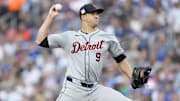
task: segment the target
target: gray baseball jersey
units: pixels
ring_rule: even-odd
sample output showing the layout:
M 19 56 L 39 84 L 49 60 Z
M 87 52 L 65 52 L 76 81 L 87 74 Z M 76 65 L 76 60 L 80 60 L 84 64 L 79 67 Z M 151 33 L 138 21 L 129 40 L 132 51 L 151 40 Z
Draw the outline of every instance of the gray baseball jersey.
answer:
M 66 75 L 76 78 L 77 78 L 83 81 L 90 82 L 97 82 L 101 73 L 103 66 L 104 60 L 106 59 L 106 55 L 109 52 L 115 57 L 119 55 L 124 52 L 115 36 L 113 34 L 109 34 L 101 30 L 97 29 L 97 30 L 91 33 L 87 34 L 80 31 L 67 31 L 62 33 L 52 34 L 48 36 L 48 41 L 50 48 L 55 48 L 60 47 L 64 48 L 64 49 L 68 55 L 67 59 L 69 64 Z
M 111 53 L 113 57 L 117 57 L 118 56 L 124 52 L 115 36 L 112 34 L 108 34 L 105 32 L 98 29 L 97 30 L 91 33 L 87 34 L 80 31 L 68 31 L 61 33 L 54 34 L 50 35 L 47 37 L 50 48 L 56 48 L 61 47 L 62 49 L 63 47 L 66 52 L 68 57 L 67 58 L 69 63 L 69 67 L 67 69 L 66 78 L 62 88 L 61 92 L 56 100 L 57 101 L 133 101 L 128 98 L 124 96 L 120 93 L 110 88 L 104 86 L 97 83 L 99 81 L 99 77 L 101 73 L 104 64 L 103 64 L 105 60 L 108 53 L 109 52 Z M 89 86 L 88 88 L 87 84 L 93 84 L 93 86 Z M 104 95 L 102 98 L 102 94 Z

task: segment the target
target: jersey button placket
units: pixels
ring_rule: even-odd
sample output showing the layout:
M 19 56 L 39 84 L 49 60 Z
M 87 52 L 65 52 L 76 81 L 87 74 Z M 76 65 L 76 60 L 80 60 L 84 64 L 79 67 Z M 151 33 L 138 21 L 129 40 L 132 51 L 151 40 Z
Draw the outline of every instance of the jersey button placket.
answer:
M 86 55 L 86 64 L 87 72 L 87 76 L 88 82 L 90 80 L 89 75 L 89 64 L 88 66 L 89 62 L 89 57 L 88 59 L 89 50 L 87 50 Z
M 89 58 L 89 54 L 90 50 L 88 50 L 90 49 L 86 50 L 86 61 L 87 73 L 87 78 L 89 82 L 90 80 L 90 71 L 89 62 L 90 62 Z M 90 44 L 90 40 L 86 40 L 89 42 Z M 89 36 L 86 38 L 89 39 Z

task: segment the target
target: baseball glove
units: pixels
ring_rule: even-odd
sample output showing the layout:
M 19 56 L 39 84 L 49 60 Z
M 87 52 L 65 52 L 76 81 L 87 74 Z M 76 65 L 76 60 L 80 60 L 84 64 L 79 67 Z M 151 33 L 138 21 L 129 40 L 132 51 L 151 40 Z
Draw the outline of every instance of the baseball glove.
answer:
M 136 67 L 133 69 L 132 78 L 131 85 L 134 89 L 139 88 L 143 86 L 144 86 L 145 83 L 147 83 L 149 77 L 150 71 L 151 73 L 151 68 L 149 67 Z

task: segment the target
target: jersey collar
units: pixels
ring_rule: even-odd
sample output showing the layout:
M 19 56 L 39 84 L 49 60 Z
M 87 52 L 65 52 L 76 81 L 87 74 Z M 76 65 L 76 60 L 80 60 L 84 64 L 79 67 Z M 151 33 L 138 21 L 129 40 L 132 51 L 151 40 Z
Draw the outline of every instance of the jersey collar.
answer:
M 92 32 L 87 34 L 88 33 L 82 32 L 83 31 L 79 30 L 79 33 L 85 35 L 89 35 L 94 34 L 100 31 L 98 28 L 96 30 Z

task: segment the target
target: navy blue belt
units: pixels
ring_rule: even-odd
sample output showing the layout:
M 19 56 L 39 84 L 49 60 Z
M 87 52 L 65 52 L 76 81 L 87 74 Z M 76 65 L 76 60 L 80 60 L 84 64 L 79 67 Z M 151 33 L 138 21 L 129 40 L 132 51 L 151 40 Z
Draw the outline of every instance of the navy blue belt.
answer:
M 91 88 L 95 85 L 93 84 L 89 84 L 82 82 L 80 82 L 81 86 L 89 88 Z M 71 82 L 73 82 L 73 78 L 72 78 L 68 76 L 67 75 L 66 80 L 67 80 Z

